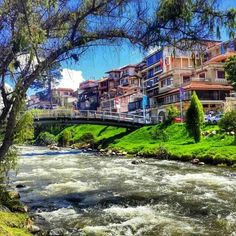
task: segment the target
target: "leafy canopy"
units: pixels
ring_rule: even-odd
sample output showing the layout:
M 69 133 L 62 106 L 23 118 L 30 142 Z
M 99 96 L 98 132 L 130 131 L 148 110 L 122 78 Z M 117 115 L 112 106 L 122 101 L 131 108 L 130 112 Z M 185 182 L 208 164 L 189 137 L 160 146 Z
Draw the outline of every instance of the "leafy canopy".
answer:
M 235 91 L 236 89 L 236 56 L 231 56 L 226 62 L 224 66 L 226 74 L 227 81 L 228 80 L 229 80 L 234 88 Z

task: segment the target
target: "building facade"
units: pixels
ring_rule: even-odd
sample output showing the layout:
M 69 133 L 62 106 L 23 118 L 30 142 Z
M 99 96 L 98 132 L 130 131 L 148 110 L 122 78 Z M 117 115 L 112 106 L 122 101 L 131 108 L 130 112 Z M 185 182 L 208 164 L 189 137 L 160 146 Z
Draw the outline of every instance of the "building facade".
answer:
M 81 83 L 78 92 L 78 99 L 77 108 L 80 110 L 97 110 L 97 109 L 99 106 L 99 102 L 98 95 L 99 97 L 98 88 L 98 81 L 94 80 L 88 80 Z

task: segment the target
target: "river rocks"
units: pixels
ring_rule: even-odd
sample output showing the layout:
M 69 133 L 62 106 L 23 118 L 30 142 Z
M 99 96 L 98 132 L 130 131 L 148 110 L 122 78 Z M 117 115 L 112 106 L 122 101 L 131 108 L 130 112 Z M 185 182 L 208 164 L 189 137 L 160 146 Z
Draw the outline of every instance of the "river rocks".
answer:
M 30 225 L 27 227 L 29 231 L 33 234 L 39 233 L 41 230 L 38 226 L 34 225 Z
M 191 160 L 191 163 L 194 164 L 199 164 L 200 160 L 199 162 L 199 159 L 195 159 Z
M 27 187 L 23 184 L 18 184 L 17 183 L 16 188 L 24 188 Z
M 111 155 L 112 154 L 112 150 L 109 149 L 107 152 L 107 155 Z
M 204 162 L 200 162 L 200 160 L 196 158 L 192 160 L 191 159 L 191 163 L 195 165 L 201 165 L 202 166 L 206 164 Z
M 145 163 L 145 161 L 141 160 L 134 160 L 130 163 L 136 165 L 138 164 Z
M 61 150 L 60 147 L 54 145 L 50 145 L 47 147 L 51 150 L 55 150 L 57 151 Z
M 205 165 L 205 163 L 203 162 L 199 162 L 198 165 Z
M 67 232 L 62 228 L 56 228 L 58 229 L 54 229 L 50 230 L 49 235 L 52 236 L 61 236 L 67 234 L 65 233 L 69 233 Z

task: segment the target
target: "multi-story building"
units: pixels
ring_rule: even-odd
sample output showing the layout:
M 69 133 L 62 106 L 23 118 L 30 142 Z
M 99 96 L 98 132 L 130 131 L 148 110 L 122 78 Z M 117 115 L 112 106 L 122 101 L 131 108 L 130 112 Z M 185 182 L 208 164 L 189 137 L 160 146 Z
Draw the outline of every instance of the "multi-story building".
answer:
M 54 88 L 56 89 L 52 89 L 52 96 L 53 104 L 58 104 L 60 106 L 67 108 L 74 108 L 77 101 L 77 97 L 76 97 L 73 89 L 69 88 Z
M 129 103 L 142 96 L 141 91 L 141 79 L 139 73 L 139 65 L 126 65 L 126 66 L 113 70 L 106 72 L 108 75 L 106 79 L 102 78 L 99 82 L 99 91 L 100 99 L 101 103 L 100 110 L 106 111 L 121 112 L 127 112 L 129 111 L 128 107 Z M 107 92 L 105 92 L 105 85 L 107 89 Z
M 120 67 L 121 72 L 120 83 L 118 87 L 118 92 L 119 98 L 120 104 L 119 102 L 120 108 L 120 112 L 131 112 L 129 108 L 130 108 L 129 104 L 140 99 L 142 99 L 142 86 L 140 74 L 140 64 L 136 64 L 138 65 L 128 65 L 121 68 Z
M 147 93 L 150 97 L 152 109 L 152 115 L 160 115 L 164 116 L 167 106 L 174 103 L 181 111 L 181 107 L 185 111 L 188 107 L 192 92 L 195 91 L 202 103 L 205 110 L 218 110 L 223 108 L 225 97 L 228 96 L 232 88 L 225 79 L 225 75 L 223 67 L 224 61 L 231 55 L 235 54 L 235 41 L 233 42 L 223 43 L 214 41 L 206 41 L 204 45 L 201 44 L 201 47 L 197 47 L 191 51 L 184 51 L 176 49 L 173 54 L 173 47 L 165 47 L 147 57 L 146 62 L 147 67 L 144 71 L 146 72 L 146 86 Z
M 98 81 L 94 80 L 89 80 L 82 82 L 80 85 L 78 93 L 78 101 L 77 105 L 78 109 L 83 110 L 97 110 L 98 106 L 99 106 L 98 95 Z

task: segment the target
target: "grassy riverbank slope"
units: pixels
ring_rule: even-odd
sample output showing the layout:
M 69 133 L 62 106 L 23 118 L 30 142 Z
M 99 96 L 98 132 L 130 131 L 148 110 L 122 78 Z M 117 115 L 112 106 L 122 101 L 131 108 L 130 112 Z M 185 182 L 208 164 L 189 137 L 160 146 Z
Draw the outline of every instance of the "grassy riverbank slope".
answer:
M 26 224 L 28 217 L 26 214 L 22 213 L 18 213 L 4 212 L 0 211 L 0 236 L 28 236 L 33 235 L 29 233 L 26 228 Z
M 66 128 L 71 131 L 74 141 L 78 141 L 83 134 L 88 133 L 92 133 L 95 138 L 95 142 L 99 144 L 102 148 L 107 147 L 111 149 L 126 151 L 131 154 L 136 154 L 138 153 L 144 156 L 160 156 L 161 153 L 171 159 L 178 159 L 183 161 L 198 158 L 206 162 L 214 164 L 221 163 L 226 163 L 231 164 L 236 163 L 236 146 L 232 144 L 233 142 L 233 137 L 224 133 L 219 132 L 218 126 L 214 125 L 206 125 L 203 130 L 204 135 L 200 143 L 194 143 L 192 139 L 187 136 L 184 124 L 173 124 L 167 127 L 159 125 L 143 127 L 132 132 L 128 132 L 123 128 L 110 127 L 98 125 L 77 125 Z

